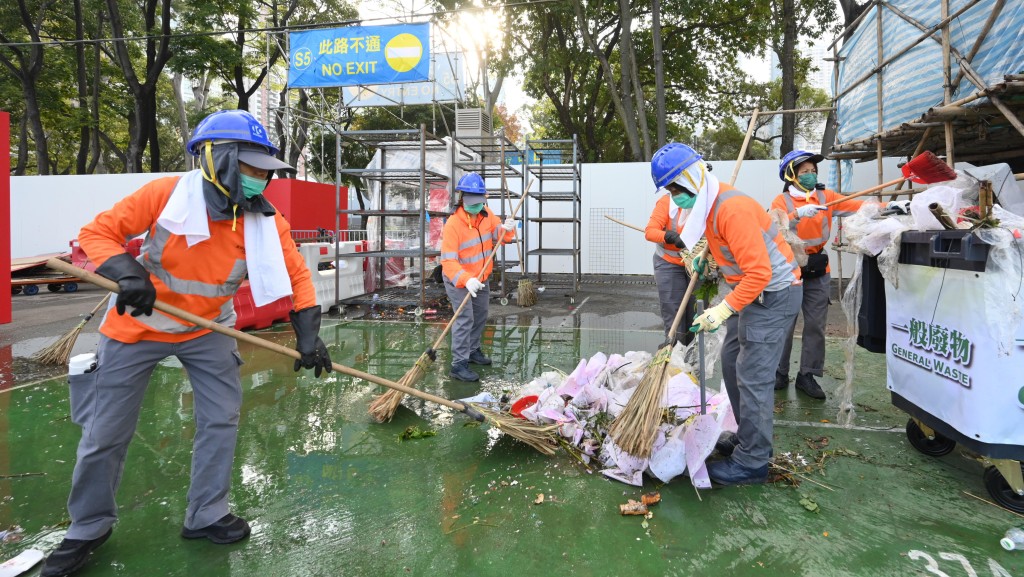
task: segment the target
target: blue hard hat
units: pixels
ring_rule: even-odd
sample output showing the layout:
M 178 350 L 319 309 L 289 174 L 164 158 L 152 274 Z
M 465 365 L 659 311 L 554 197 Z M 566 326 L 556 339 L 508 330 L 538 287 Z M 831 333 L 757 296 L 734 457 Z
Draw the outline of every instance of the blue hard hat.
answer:
M 222 110 L 211 114 L 198 123 L 193 132 L 192 138 L 187 142 L 187 149 L 193 156 L 198 156 L 200 147 L 203 142 L 210 141 L 225 140 L 251 143 L 268 148 L 270 156 L 276 156 L 280 150 L 269 140 L 266 130 L 262 124 L 248 112 L 243 110 Z
M 816 165 L 824 160 L 824 156 L 803 150 L 794 150 L 784 156 L 779 166 L 779 178 L 786 182 L 786 173 L 791 170 L 795 179 L 795 168 L 804 162 L 810 161 Z
M 485 195 L 487 191 L 484 180 L 480 175 L 474 172 L 470 172 L 462 176 L 456 185 L 455 190 L 463 192 L 464 194 L 481 195 Z
M 654 153 L 651 163 L 652 178 L 658 190 L 676 179 L 687 167 L 700 160 L 702 156 L 689 146 L 680 143 L 670 142 Z

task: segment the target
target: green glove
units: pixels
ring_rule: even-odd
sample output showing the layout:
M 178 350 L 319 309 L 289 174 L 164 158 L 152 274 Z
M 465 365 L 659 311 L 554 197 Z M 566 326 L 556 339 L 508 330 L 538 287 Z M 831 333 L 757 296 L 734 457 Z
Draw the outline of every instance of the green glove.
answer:
M 704 280 L 706 277 L 706 271 L 708 263 L 707 259 L 702 257 L 699 255 L 695 256 L 691 262 L 691 268 L 696 275 L 697 273 L 699 280 Z

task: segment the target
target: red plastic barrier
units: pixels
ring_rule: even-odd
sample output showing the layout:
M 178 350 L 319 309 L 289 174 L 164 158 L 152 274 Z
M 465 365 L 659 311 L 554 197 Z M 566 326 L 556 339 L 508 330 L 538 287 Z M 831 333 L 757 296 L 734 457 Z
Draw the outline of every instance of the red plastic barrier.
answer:
M 9 273 L 11 262 L 10 183 L 10 146 L 9 113 L 0 111 L 0 207 L 4 207 L 4 211 L 0 218 L 0 270 L 8 273 L 0 275 L 0 324 L 10 323 L 12 319 L 11 282 Z
M 237 316 L 234 328 L 238 330 L 267 328 L 277 322 L 290 322 L 289 312 L 293 309 L 293 297 L 287 296 L 262 307 L 257 307 L 254 302 L 249 281 L 245 280 L 234 297 L 234 306 Z
M 78 243 L 76 239 L 72 239 L 69 244 L 71 249 L 71 261 L 73 265 L 94 273 L 96 267 L 89 259 Z M 136 238 L 123 245 L 127 253 L 134 257 L 139 257 L 144 239 L 140 238 Z

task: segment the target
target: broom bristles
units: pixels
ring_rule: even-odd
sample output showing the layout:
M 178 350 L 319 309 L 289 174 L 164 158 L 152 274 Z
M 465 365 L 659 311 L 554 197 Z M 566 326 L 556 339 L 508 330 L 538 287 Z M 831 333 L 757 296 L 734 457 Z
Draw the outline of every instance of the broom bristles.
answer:
M 668 363 L 672 347 L 667 346 L 659 351 L 645 371 L 642 379 L 625 407 L 609 428 L 609 433 L 620 448 L 631 455 L 641 458 L 650 457 L 657 432 L 663 418 L 662 406 L 667 378 Z
M 487 423 L 504 433 L 528 445 L 544 455 L 550 456 L 554 455 L 558 447 L 556 432 L 558 428 L 557 424 L 542 425 L 505 413 L 487 409 L 477 405 L 472 406 L 484 415 Z
M 89 319 L 81 321 L 70 331 L 53 343 L 40 351 L 32 358 L 41 364 L 54 365 L 66 365 L 69 361 L 70 354 L 73 348 L 79 334 Z
M 517 298 L 519 306 L 530 307 L 537 303 L 537 293 L 531 280 L 523 278 L 519 280 Z
M 368 413 L 379 423 L 390 422 L 405 396 L 405 393 L 395 389 L 390 389 L 378 396 L 369 404 Z M 428 355 L 424 352 L 397 383 L 409 387 L 414 387 L 423 377 L 432 362 Z
M 957 179 L 956 172 L 948 165 L 930 151 L 925 151 L 912 159 L 903 166 L 901 170 L 905 176 L 914 180 L 927 184 Z

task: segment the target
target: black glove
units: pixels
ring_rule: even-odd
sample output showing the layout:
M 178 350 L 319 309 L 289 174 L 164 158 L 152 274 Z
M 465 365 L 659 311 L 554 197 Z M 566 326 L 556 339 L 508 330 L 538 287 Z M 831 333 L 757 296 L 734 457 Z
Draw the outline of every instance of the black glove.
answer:
M 315 368 L 315 376 L 320 377 L 323 371 L 332 372 L 332 365 L 326 345 L 318 336 L 321 319 L 321 308 L 318 304 L 298 311 L 290 311 L 290 318 L 297 340 L 296 350 L 303 356 L 295 361 L 293 370 L 298 371 L 302 368 Z
M 119 287 L 119 293 L 116 300 L 116 310 L 119 315 L 123 315 L 128 306 L 134 307 L 131 316 L 136 317 L 143 314 L 152 315 L 153 307 L 156 297 L 156 290 L 150 279 L 148 271 L 137 261 L 127 253 L 122 253 L 108 259 L 96 269 L 97 273 L 111 280 L 116 281 Z
M 665 242 L 667 243 L 674 244 L 678 248 L 683 248 L 684 244 L 680 237 L 678 233 L 674 231 L 666 231 L 665 236 Z

